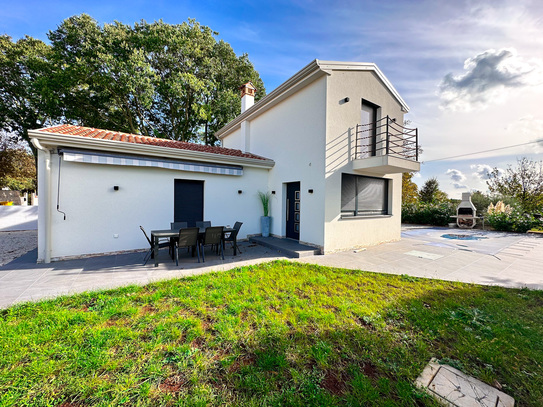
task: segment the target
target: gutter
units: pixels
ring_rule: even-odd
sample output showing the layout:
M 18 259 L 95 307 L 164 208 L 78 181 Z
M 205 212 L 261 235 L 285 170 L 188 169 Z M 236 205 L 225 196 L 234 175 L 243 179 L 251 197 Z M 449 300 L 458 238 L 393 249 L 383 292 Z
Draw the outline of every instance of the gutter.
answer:
M 43 151 L 45 154 L 45 199 L 40 199 L 40 205 L 44 204 L 45 222 L 45 231 L 44 248 L 45 254 L 44 263 L 51 263 L 51 233 L 52 235 L 51 226 L 51 203 L 50 199 L 51 195 L 51 154 L 49 150 L 43 146 L 41 144 L 39 140 L 35 138 L 31 138 L 32 144 L 39 150 Z

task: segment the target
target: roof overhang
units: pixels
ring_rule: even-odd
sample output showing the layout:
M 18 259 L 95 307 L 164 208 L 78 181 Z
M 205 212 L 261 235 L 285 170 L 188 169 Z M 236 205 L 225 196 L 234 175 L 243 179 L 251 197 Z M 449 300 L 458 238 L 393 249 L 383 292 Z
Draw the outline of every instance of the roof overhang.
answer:
M 275 164 L 274 160 L 264 159 L 266 160 L 245 157 L 231 156 L 206 152 L 181 149 L 120 141 L 89 138 L 78 136 L 44 132 L 39 130 L 28 130 L 29 139 L 38 139 L 43 146 L 48 148 L 63 147 L 68 147 L 120 153 L 145 156 L 186 160 L 215 163 L 240 165 L 250 167 L 262 168 L 267 169 L 272 168 Z
M 317 79 L 326 75 L 331 75 L 333 70 L 371 71 L 378 77 L 401 106 L 404 112 L 408 112 L 409 108 L 397 91 L 375 63 L 354 62 L 322 61 L 316 59 L 301 70 L 274 90 L 216 132 L 215 137 L 222 139 L 240 127 L 243 121 L 252 119 L 263 113 Z

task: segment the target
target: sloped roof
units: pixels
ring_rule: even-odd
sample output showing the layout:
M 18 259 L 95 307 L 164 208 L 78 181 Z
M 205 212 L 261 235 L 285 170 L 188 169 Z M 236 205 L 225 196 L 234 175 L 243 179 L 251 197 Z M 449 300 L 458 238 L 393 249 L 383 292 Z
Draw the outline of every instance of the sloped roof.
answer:
M 310 63 L 253 105 L 224 126 L 215 133 L 215 137 L 221 139 L 227 136 L 233 131 L 239 127 L 242 121 L 247 120 L 252 120 L 303 87 L 320 77 L 329 74 L 333 71 L 337 70 L 358 71 L 369 71 L 374 73 L 381 81 L 384 86 L 398 102 L 401 106 L 404 112 L 408 112 L 409 108 L 397 91 L 375 63 L 356 62 L 326 61 L 316 59 Z
M 176 149 L 194 151 L 228 156 L 262 160 L 270 160 L 266 158 L 258 155 L 243 152 L 240 150 L 215 146 L 211 146 L 193 143 L 138 135 L 79 126 L 64 124 L 62 125 L 39 129 L 38 132 L 58 134 L 63 135 L 78 136 L 88 138 L 114 141 L 171 148 Z

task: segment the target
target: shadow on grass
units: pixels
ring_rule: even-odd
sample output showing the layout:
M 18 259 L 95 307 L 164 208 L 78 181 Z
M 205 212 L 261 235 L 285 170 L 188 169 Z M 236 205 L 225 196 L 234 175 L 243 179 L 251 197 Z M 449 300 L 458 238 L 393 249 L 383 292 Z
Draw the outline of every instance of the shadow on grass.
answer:
M 282 261 L 146 286 L 91 293 L 1 311 L 0 337 L 7 356 L 0 364 L 0 405 L 20 405 L 21 400 L 36 405 L 69 402 L 85 405 L 115 404 L 144 405 L 316 405 L 427 406 L 438 405 L 429 396 L 414 387 L 413 382 L 431 358 L 435 357 L 510 394 L 522 405 L 538 406 L 543 404 L 543 344 L 543 292 L 505 289 L 298 264 Z

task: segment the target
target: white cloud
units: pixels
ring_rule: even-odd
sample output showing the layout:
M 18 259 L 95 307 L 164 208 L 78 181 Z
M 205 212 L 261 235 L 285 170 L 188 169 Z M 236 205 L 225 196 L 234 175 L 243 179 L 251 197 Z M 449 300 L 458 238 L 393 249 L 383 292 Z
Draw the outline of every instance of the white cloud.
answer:
M 452 180 L 457 182 L 461 182 L 465 180 L 466 178 L 464 174 L 459 170 L 455 169 L 448 169 L 446 173 L 448 175 L 449 175 Z
M 455 169 L 449 169 L 446 171 L 446 175 L 448 175 L 453 182 L 452 183 L 452 184 L 455 189 L 459 189 L 468 188 L 468 186 L 462 183 L 462 182 L 466 180 L 466 176 L 462 173 L 462 171 Z
M 526 60 L 516 55 L 516 49 L 503 49 L 499 50 L 489 49 L 465 61 L 464 66 L 465 74 L 456 75 L 450 73 L 445 76 L 439 86 L 439 95 L 441 99 L 441 108 L 457 111 L 469 111 L 486 107 L 490 104 L 505 100 L 511 89 L 538 85 L 543 83 L 543 63 L 541 59 Z
M 473 164 L 469 167 L 473 170 L 474 170 L 472 174 L 479 179 L 484 180 L 488 179 L 488 175 L 493 171 L 493 169 L 490 165 L 484 164 Z

